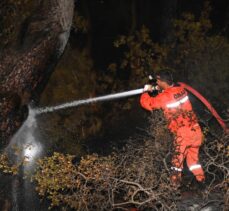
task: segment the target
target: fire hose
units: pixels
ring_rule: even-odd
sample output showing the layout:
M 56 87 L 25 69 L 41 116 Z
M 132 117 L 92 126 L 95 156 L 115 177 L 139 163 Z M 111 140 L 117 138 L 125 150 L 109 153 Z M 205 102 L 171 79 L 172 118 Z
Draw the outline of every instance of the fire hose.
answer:
M 38 114 L 52 112 L 56 110 L 64 109 L 66 108 L 73 107 L 85 104 L 99 102 L 97 101 L 102 101 L 115 99 L 122 98 L 134 95 L 140 94 L 144 92 L 144 88 L 139 88 L 141 89 L 131 90 L 129 91 L 112 94 L 107 95 L 103 96 L 86 99 L 82 100 L 78 100 L 63 104 L 54 106 L 41 108 L 37 108 L 36 107 L 35 112 L 36 116 Z M 178 82 L 178 84 L 190 92 L 200 100 L 209 110 L 216 119 L 222 128 L 223 128 L 227 133 L 228 129 L 225 123 L 222 118 L 221 118 L 217 112 L 205 97 L 204 97 L 196 90 L 190 86 L 182 82 Z M 157 90 L 154 85 L 153 87 L 155 91 L 156 90 Z M 152 88 L 152 85 L 148 85 L 151 86 Z
M 205 105 L 215 118 L 223 129 L 226 131 L 228 131 L 228 127 L 227 126 L 223 120 L 214 108 L 205 97 L 204 97 L 196 90 L 190 86 L 182 82 L 178 82 L 178 84 L 182 86 L 184 88 L 190 92 L 195 96 Z

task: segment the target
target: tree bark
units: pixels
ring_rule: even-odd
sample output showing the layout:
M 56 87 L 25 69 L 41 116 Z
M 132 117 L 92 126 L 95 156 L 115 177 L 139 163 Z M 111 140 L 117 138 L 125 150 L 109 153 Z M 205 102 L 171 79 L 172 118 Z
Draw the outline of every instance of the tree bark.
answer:
M 37 13 L 27 19 L 24 25 L 19 47 L 12 47 L 1 52 L 0 63 L 0 145 L 6 146 L 9 142 L 10 138 L 20 127 L 27 116 L 26 108 L 33 98 L 38 101 L 39 97 L 45 86 L 55 66 L 63 52 L 69 37 L 74 8 L 74 0 L 44 0 L 41 3 Z

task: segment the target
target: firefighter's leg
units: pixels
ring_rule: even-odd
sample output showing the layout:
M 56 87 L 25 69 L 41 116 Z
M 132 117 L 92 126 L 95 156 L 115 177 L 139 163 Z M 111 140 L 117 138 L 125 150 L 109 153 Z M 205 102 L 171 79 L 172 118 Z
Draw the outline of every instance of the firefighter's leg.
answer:
M 190 171 L 195 175 L 197 181 L 202 182 L 206 179 L 205 178 L 204 172 L 201 165 L 199 163 L 199 157 L 198 159 L 199 153 L 199 147 L 201 146 L 192 146 L 187 149 L 186 161 Z
M 186 146 L 180 141 L 179 141 L 176 147 L 175 154 L 173 156 L 172 161 L 172 165 L 171 169 L 172 169 L 171 181 L 176 184 L 180 183 L 181 179 L 181 174 L 183 169 L 183 165 L 184 159 L 186 155 Z

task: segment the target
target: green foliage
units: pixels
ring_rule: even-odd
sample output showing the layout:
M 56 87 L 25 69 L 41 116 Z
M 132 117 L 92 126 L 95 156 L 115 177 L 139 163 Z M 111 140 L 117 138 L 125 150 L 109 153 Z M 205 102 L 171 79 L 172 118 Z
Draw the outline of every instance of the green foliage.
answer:
M 49 197 L 47 198 L 53 199 L 51 205 L 54 206 L 59 205 L 59 201 L 62 199 L 57 197 L 58 193 L 58 191 L 64 190 L 64 187 L 69 188 L 71 188 L 71 178 L 73 179 L 74 177 L 75 169 L 71 161 L 73 157 L 73 156 L 68 155 L 64 156 L 63 155 L 58 153 L 53 153 L 55 154 L 51 157 L 44 158 L 43 160 L 38 161 L 38 165 L 40 166 L 41 170 L 40 172 L 39 170 L 39 174 L 35 175 L 33 179 L 36 180 L 39 186 L 39 195 L 43 196 L 48 193 Z M 58 174 L 58 178 L 56 177 Z M 71 177 L 68 176 L 71 175 Z
M 226 93 L 229 91 L 227 84 L 227 80 L 229 79 L 229 73 L 227 70 L 229 63 L 228 59 L 229 55 L 229 45 L 228 41 L 225 37 L 218 35 L 211 35 L 210 30 L 212 26 L 209 18 L 211 9 L 208 3 L 206 3 L 199 19 L 195 18 L 192 14 L 184 14 L 181 19 L 174 21 L 175 33 L 176 41 L 171 44 L 170 51 L 167 58 L 166 64 L 176 70 L 176 71 L 180 76 L 179 80 L 183 80 L 187 81 L 193 85 L 208 98 L 218 103 L 219 101 L 225 105 L 228 105 L 229 101 L 224 98 L 222 91 Z
M 8 174 L 10 174 L 17 175 L 19 171 L 19 166 L 20 168 L 21 163 L 13 165 L 10 164 L 9 159 L 7 155 L 3 153 L 4 154 L 0 154 L 0 170 L 5 173 Z
M 126 36 L 121 36 L 114 42 L 114 46 L 117 47 L 126 46 L 128 50 L 124 53 L 124 57 L 119 67 L 124 71 L 129 68 L 131 71 L 129 80 L 136 86 L 142 84 L 142 80 L 145 76 L 145 73 L 151 73 L 158 69 L 162 66 L 164 62 L 164 58 L 166 57 L 168 49 L 165 47 L 153 42 L 151 39 L 149 30 L 144 25 L 139 32 L 138 30 L 134 35 Z
M 114 42 L 115 47 L 125 46 L 125 50 L 120 67 L 125 71 L 129 68 L 131 73 L 129 79 L 134 88 L 135 87 L 144 83 L 144 77 L 146 72 L 152 73 L 158 71 L 163 67 L 168 67 L 174 70 L 177 80 L 186 81 L 188 82 L 196 88 L 212 101 L 217 103 L 220 102 L 226 107 L 229 103 L 228 98 L 226 99 L 222 92 L 227 93 L 229 92 L 228 82 L 229 78 L 229 73 L 228 69 L 229 63 L 229 44 L 227 39 L 223 36 L 211 34 L 212 25 L 209 18 L 211 10 L 209 2 L 206 2 L 202 11 L 200 17 L 196 17 L 191 13 L 185 13 L 178 19 L 174 20 L 174 28 L 170 36 L 175 38 L 169 43 L 161 43 L 161 44 L 152 42 L 149 31 L 144 25 L 141 30 L 130 36 L 122 36 Z M 115 63 L 110 66 L 113 70 L 119 66 Z
M 206 44 L 208 36 L 208 33 L 212 26 L 209 17 L 211 9 L 211 8 L 208 3 L 206 3 L 204 8 L 199 19 L 195 18 L 194 14 L 188 13 L 184 13 L 180 19 L 178 19 L 174 20 L 174 32 L 176 40 L 175 41 L 171 46 L 172 48 L 171 53 L 174 58 L 175 56 L 175 61 L 171 65 L 175 65 L 183 63 L 191 57 L 196 56 L 194 57 L 199 57 L 200 55 L 205 49 Z
M 58 206 L 64 204 L 68 205 L 68 206 L 77 210 L 83 210 L 87 209 L 91 206 L 90 203 L 94 203 L 95 204 L 99 202 L 101 203 L 106 201 L 106 194 L 101 195 L 101 188 L 104 187 L 104 179 L 109 177 L 114 169 L 112 169 L 113 165 L 112 157 L 99 157 L 95 154 L 86 156 L 85 158 L 82 158 L 80 164 L 77 166 L 72 163 L 74 157 L 70 155 L 65 155 L 58 153 L 54 153 L 53 157 L 47 157 L 43 159 L 38 162 L 39 167 L 36 174 L 33 178 L 37 185 L 36 189 L 41 197 L 47 196 L 51 201 L 51 207 Z

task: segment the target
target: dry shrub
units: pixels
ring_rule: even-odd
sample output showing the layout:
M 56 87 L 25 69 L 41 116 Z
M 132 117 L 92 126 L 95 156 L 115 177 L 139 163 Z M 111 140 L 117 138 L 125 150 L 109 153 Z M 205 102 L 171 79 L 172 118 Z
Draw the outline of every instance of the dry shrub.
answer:
M 152 112 L 153 117 L 151 121 L 152 126 L 146 137 L 139 137 L 133 140 L 129 140 L 127 145 L 121 150 L 115 152 L 111 155 L 106 157 L 101 157 L 95 154 L 82 158 L 78 164 L 74 165 L 72 161 L 73 157 L 69 155 L 65 156 L 62 154 L 55 153 L 52 157 L 46 158 L 40 161 L 38 170 L 34 178 L 37 183 L 37 190 L 41 196 L 48 196 L 52 203 L 51 206 L 66 205 L 77 210 L 97 210 L 126 209 L 129 207 L 135 206 L 140 208 L 161 209 L 167 210 L 176 209 L 176 203 L 180 198 L 180 191 L 170 185 L 169 174 L 171 143 L 171 137 L 166 128 L 166 124 L 162 115 L 160 112 Z
M 122 150 L 118 150 L 109 156 L 103 157 L 96 154 L 88 155 L 80 160 L 78 163 L 74 162 L 75 158 L 73 156 L 56 153 L 51 157 L 45 158 L 39 162 L 39 167 L 34 178 L 37 184 L 37 191 L 43 197 L 47 196 L 51 201 L 51 207 L 58 206 L 65 206 L 70 207 L 76 210 L 127 210 L 131 207 L 136 207 L 140 210 L 180 210 L 180 206 L 183 202 L 181 197 L 183 191 L 188 189 L 198 191 L 193 175 L 190 174 L 189 181 L 181 186 L 181 188 L 173 187 L 170 181 L 170 162 L 173 149 L 172 142 L 173 136 L 168 132 L 166 124 L 161 111 L 154 111 L 150 120 L 151 126 L 145 137 L 140 137 L 130 140 Z M 204 142 L 201 152 L 201 161 L 205 170 L 207 178 L 207 185 L 205 190 L 201 191 L 199 186 L 201 206 L 206 206 L 208 203 L 217 202 L 224 205 L 225 209 L 228 205 L 228 156 L 229 152 L 228 143 L 228 135 L 224 135 L 219 138 L 212 136 Z M 216 192 L 220 193 L 221 197 L 216 197 L 213 202 L 210 195 Z
M 60 206 L 66 209 L 71 208 L 75 210 L 127 210 L 131 207 L 136 207 L 140 210 L 176 210 L 189 209 L 190 204 L 184 201 L 183 192 L 193 193 L 188 197 L 192 200 L 192 194 L 199 196 L 199 205 L 203 207 L 213 203 L 218 205 L 217 209 L 226 210 L 229 205 L 228 178 L 229 172 L 228 165 L 229 149 L 228 145 L 229 139 L 229 135 L 224 134 L 220 137 L 209 132 L 206 139 L 201 148 L 200 158 L 207 177 L 205 190 L 200 190 L 201 186 L 195 182 L 194 176 L 184 171 L 183 183 L 180 188 L 173 187 L 170 181 L 170 175 L 171 157 L 173 150 L 172 141 L 174 137 L 168 132 L 165 120 L 161 111 L 153 111 L 150 120 L 150 127 L 145 137 L 139 137 L 129 140 L 125 147 L 120 150 L 117 150 L 108 156 L 100 156 L 96 154 L 87 155 L 79 160 L 75 156 L 58 153 L 54 153 L 52 157 L 46 157 L 38 161 L 38 167 L 33 178 L 39 195 L 50 200 L 51 204 L 50 208 Z M 0 158 L 1 162 L 0 169 L 6 173 L 17 173 L 18 166 L 10 166 L 7 156 L 2 154 Z
M 224 207 L 226 211 L 229 206 L 229 187 L 228 189 L 229 183 L 229 134 L 225 134 L 225 133 L 220 136 L 210 133 L 211 137 L 208 138 L 203 145 L 202 149 L 203 151 L 201 154 L 201 158 L 203 165 L 205 171 L 207 176 L 207 185 L 206 191 L 204 195 L 207 201 L 212 192 L 216 192 L 222 194 L 224 200 L 225 201 L 220 203 L 224 203 Z

